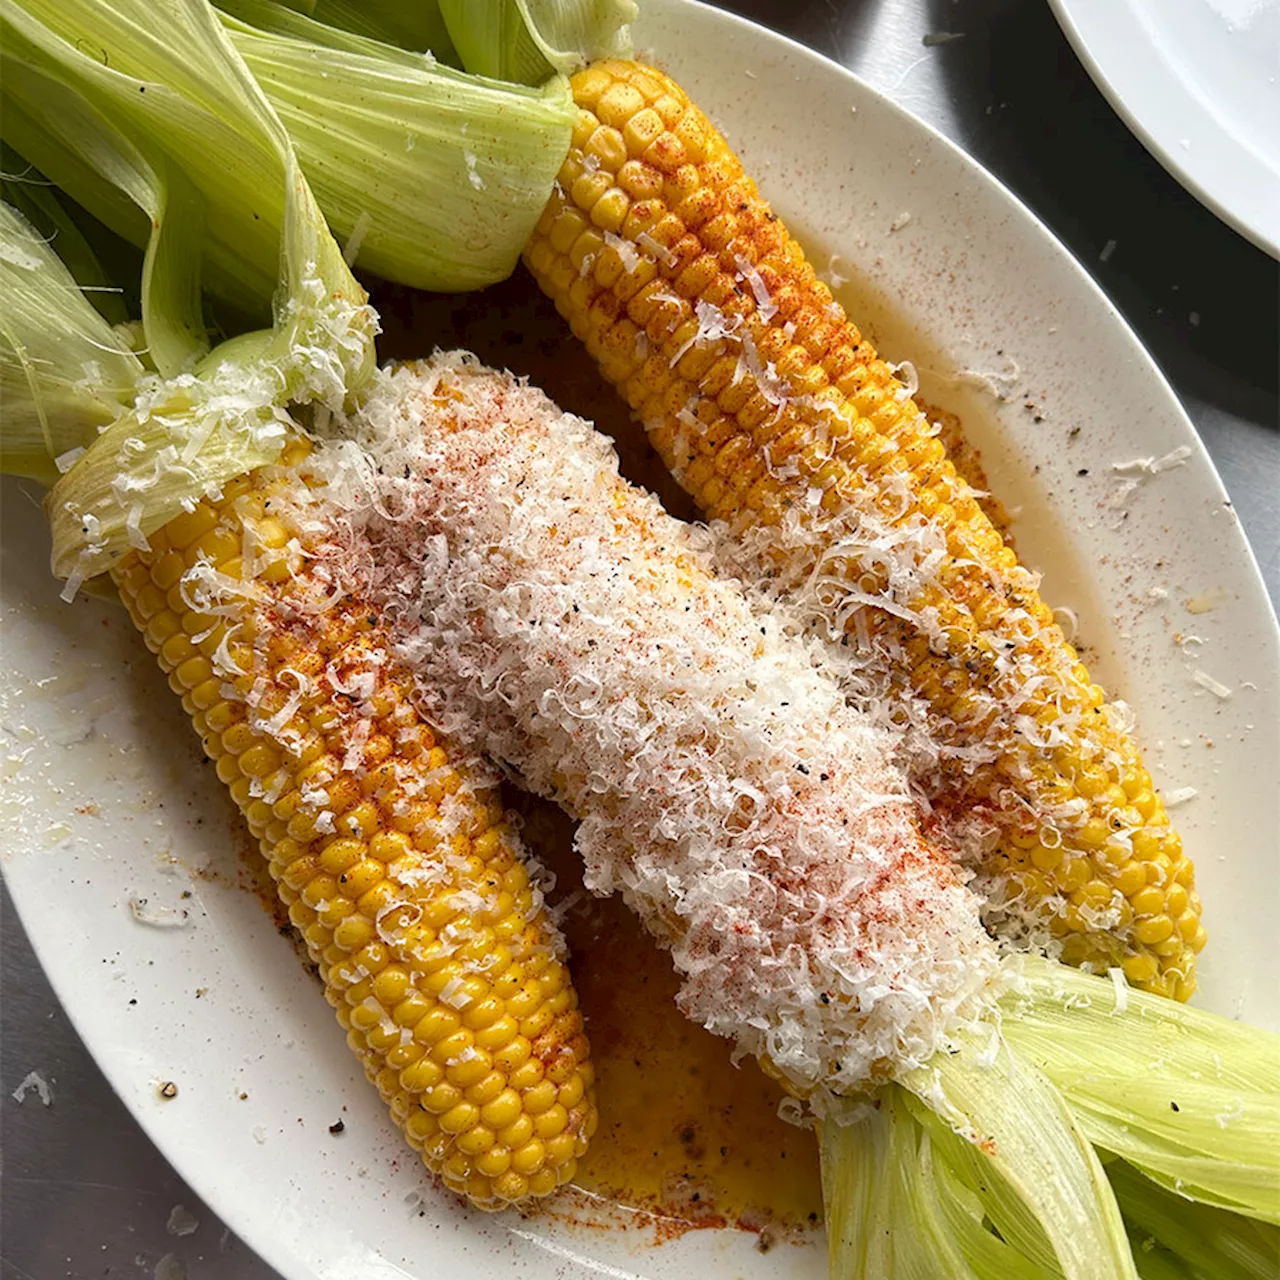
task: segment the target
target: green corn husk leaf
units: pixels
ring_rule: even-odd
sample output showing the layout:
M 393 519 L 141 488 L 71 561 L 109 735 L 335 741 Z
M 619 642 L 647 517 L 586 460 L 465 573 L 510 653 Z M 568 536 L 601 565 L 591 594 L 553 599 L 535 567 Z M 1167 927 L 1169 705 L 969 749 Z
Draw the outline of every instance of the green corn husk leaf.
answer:
M 1021 966 L 1026 991 L 1005 1001 L 1004 1033 L 1010 1044 L 1054 1082 L 1093 1144 L 1127 1160 L 1157 1182 L 1188 1197 L 1273 1223 L 1280 1223 L 1280 1036 L 1127 988 L 1035 957 L 1025 957 Z
M 63 202 L 56 189 L 15 153 L 0 146 L 0 166 L 6 175 L 0 178 L 0 196 L 28 222 L 48 245 L 99 314 L 112 326 L 129 323 L 130 313 L 122 289 L 113 283 L 73 213 Z
M 1143 1280 L 1159 1266 L 1178 1268 L 1172 1273 L 1190 1280 L 1273 1280 L 1280 1272 L 1280 1229 L 1213 1206 L 1192 1202 L 1158 1185 L 1125 1161 L 1113 1160 L 1106 1168 L 1134 1244 L 1134 1257 Z
M 1060 1277 L 1062 1273 L 1055 1250 L 1031 1206 L 1021 1197 L 1016 1187 L 1001 1175 L 984 1152 L 969 1139 L 958 1134 L 916 1096 L 908 1095 L 907 1108 L 914 1120 L 929 1137 L 937 1154 L 939 1167 L 945 1169 L 956 1182 L 978 1198 L 984 1217 L 1015 1252 L 1044 1274 Z
M 145 369 L 112 327 L 89 302 L 49 243 L 15 208 L 0 203 L 0 294 L 6 301 L 0 317 L 0 397 L 4 424 L 0 436 L 0 469 L 50 486 L 58 479 L 58 460 L 69 466 L 71 453 L 84 447 L 131 405 Z
M 853 1107 L 852 1118 L 828 1120 L 821 1126 L 820 1143 L 824 1201 L 826 1207 L 830 1280 L 967 1280 L 1054 1280 L 1062 1273 L 1042 1269 L 1016 1251 L 986 1226 L 980 1198 L 964 1185 L 944 1161 L 936 1160 L 929 1135 L 913 1117 L 906 1092 L 891 1085 L 872 1103 Z
M 1190 1201 L 1164 1189 L 1124 1161 L 1107 1156 L 1104 1167 L 1121 1212 L 1139 1276 L 1146 1280 L 1172 1276 L 1182 1280 L 1270 1280 L 1280 1273 L 1280 1232 L 1274 1227 L 1212 1206 Z M 983 1219 L 999 1234 L 984 1233 L 1010 1252 L 1005 1256 L 974 1267 L 981 1280 L 1021 1276 L 1023 1266 L 1038 1280 L 1059 1280 L 1062 1274 L 1047 1239 L 1034 1218 L 1025 1213 L 1009 1185 L 993 1171 L 973 1145 L 950 1130 L 915 1099 L 910 1099 L 907 1110 L 917 1130 L 932 1142 L 933 1164 L 942 1181 L 950 1176 L 974 1201 L 967 1224 L 947 1219 L 962 1247 L 972 1236 L 972 1218 Z
M 989 1051 L 963 1045 L 959 1052 L 935 1054 L 928 1064 L 905 1074 L 901 1081 L 928 1109 L 965 1138 L 1026 1209 L 1048 1241 L 1059 1269 L 1068 1280 L 1100 1280 L 1104 1277 L 1132 1277 L 1136 1275 L 1122 1220 L 1102 1165 L 1057 1089 L 1028 1061 L 1000 1040 Z
M 384 60 L 393 65 L 416 67 L 438 63 L 437 55 L 431 50 L 414 51 L 378 34 L 376 21 L 366 24 L 366 29 L 354 29 L 319 18 L 316 14 L 284 0 L 219 0 L 217 6 L 224 26 L 233 32 L 246 27 L 261 33 L 290 38 L 304 43 L 338 51 L 358 53 Z M 317 5 L 317 11 L 326 6 Z
M 1159 1245 L 1154 1239 L 1131 1231 L 1130 1242 L 1140 1280 L 1193 1280 L 1185 1267 L 1170 1253 Z
M 158 148 L 138 148 L 101 113 L 54 74 L 34 47 L 28 50 L 31 61 L 14 57 L 6 61 L 6 92 L 27 102 L 42 101 L 63 137 L 74 140 L 78 155 L 94 155 L 96 172 L 143 215 L 149 228 L 142 278 L 143 323 L 155 328 L 148 335 L 155 365 L 163 373 L 175 372 L 207 350 L 204 334 L 198 280 L 199 259 L 186 247 L 192 234 L 198 239 L 204 211 L 198 194 Z
M 967 1186 L 951 1165 L 939 1157 L 936 1149 L 927 1139 L 921 1150 L 927 1153 L 927 1170 L 932 1171 L 944 1223 L 954 1236 L 967 1263 L 981 1280 L 1056 1280 L 1061 1274 L 1056 1265 L 1049 1267 L 1020 1251 L 1010 1242 L 990 1229 L 982 1196 Z
M 440 63 L 461 66 L 436 0 L 350 0 L 317 0 L 312 7 L 298 6 L 317 22 L 414 52 L 429 51 Z
M 363 38 L 334 34 L 296 14 L 283 21 L 271 0 L 235 0 L 225 20 L 234 43 L 288 129 L 304 169 L 335 232 L 348 243 L 348 256 L 370 272 L 415 287 L 448 292 L 481 288 L 510 276 L 548 199 L 569 145 L 576 112 L 566 80 L 555 78 L 540 89 L 491 82 Z M 288 31 L 275 35 L 262 28 L 268 23 Z
M 235 475 L 275 459 L 287 434 L 289 404 L 318 401 L 340 409 L 373 373 L 376 320 L 320 214 L 282 125 L 204 0 L 0 0 L 7 137 L 15 107 L 22 137 L 46 149 L 36 162 L 56 175 L 64 169 L 94 213 L 123 221 L 121 208 L 139 210 L 148 229 L 142 281 L 143 325 L 148 352 L 161 376 L 142 383 L 132 405 L 98 436 L 45 500 L 54 536 L 54 572 L 68 578 L 71 592 L 196 499 Z M 201 307 L 202 268 L 249 307 L 275 317 L 272 329 L 237 338 L 208 355 Z M 234 246 L 241 258 L 233 289 L 218 265 Z
M 466 70 L 497 79 L 537 86 L 553 74 L 571 75 L 594 58 L 631 55 L 628 26 L 639 14 L 634 0 L 439 0 L 439 6 L 453 43 Z
M 846 1128 L 823 1124 L 822 1159 L 833 1269 L 844 1255 L 842 1276 L 897 1280 L 922 1274 L 918 1259 L 924 1246 L 937 1275 L 994 1280 L 1025 1275 L 1040 1280 L 1096 1274 L 1137 1274 L 1144 1280 L 1273 1280 L 1280 1272 L 1280 1232 L 1273 1223 L 1274 1198 L 1280 1190 L 1280 1150 L 1273 1107 L 1280 1084 L 1280 1037 L 1030 956 L 1009 962 L 1011 992 L 1002 1001 L 1002 1045 L 998 1053 L 943 1053 L 903 1079 L 902 1102 Z M 1190 1167 L 1196 1176 L 1178 1183 L 1175 1172 Z M 1089 1240 L 1101 1225 L 1104 1239 Z
M 161 170 L 166 162 L 184 175 L 206 203 L 207 231 L 202 239 L 205 284 L 245 310 L 266 315 L 280 279 L 280 233 L 286 228 L 287 287 L 293 293 L 304 276 L 315 276 L 349 297 L 360 295 L 298 169 L 289 138 L 254 80 L 226 40 L 210 6 L 190 0 L 2 0 L 4 137 L 43 173 L 114 230 L 142 245 L 150 240 L 152 212 L 146 206 L 158 199 L 138 162 Z
M 171 168 L 189 165 L 188 178 L 207 203 L 208 236 L 190 250 L 204 257 L 204 281 L 242 310 L 266 318 L 277 281 L 284 198 L 278 155 L 236 97 L 234 81 L 211 76 L 207 87 L 183 73 L 193 46 L 208 42 L 199 7 L 169 3 L 154 11 L 141 4 L 75 1 L 65 6 L 38 0 L 19 5 L 8 0 L 2 5 L 4 137 L 55 183 L 117 233 L 144 248 L 150 241 L 156 209 L 167 203 L 161 187 Z
M 0 126 L 7 149 L 20 146 L 28 156 L 37 156 L 55 165 L 58 173 L 45 175 L 55 186 L 93 214 L 94 218 L 118 237 L 143 250 L 151 231 L 148 217 L 142 208 L 98 170 L 111 161 L 106 153 L 94 165 L 85 161 L 64 140 L 68 131 L 93 134 L 97 115 L 82 97 L 32 63 L 18 60 L 5 28 L 3 13 L 0 9 L 0 103 Z
M 1061 1280 L 1064 1274 L 1043 1231 L 990 1160 L 905 1090 L 890 1085 L 871 1103 L 851 1104 L 843 1123 L 831 1118 L 821 1126 L 820 1147 L 829 1244 L 830 1280 Z M 1109 1157 L 1104 1167 L 1121 1212 L 1138 1276 L 1143 1280 L 1273 1280 L 1280 1272 L 1280 1229 L 1236 1214 L 1186 1199 L 1164 1189 L 1124 1161 Z

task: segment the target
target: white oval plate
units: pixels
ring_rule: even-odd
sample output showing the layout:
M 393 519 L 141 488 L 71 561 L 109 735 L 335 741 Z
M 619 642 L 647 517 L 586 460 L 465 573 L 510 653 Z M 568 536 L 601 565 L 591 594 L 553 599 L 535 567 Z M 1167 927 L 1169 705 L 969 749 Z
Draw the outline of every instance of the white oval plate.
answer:
M 1034 217 L 956 148 L 834 64 L 746 22 L 678 0 L 650 0 L 636 37 L 723 125 L 781 214 L 808 240 L 817 261 L 853 276 L 846 290 L 889 355 L 917 360 L 926 392 L 960 412 L 986 452 L 996 490 L 1023 507 L 1017 531 L 1024 553 L 1048 571 L 1051 598 L 1078 610 L 1100 676 L 1133 704 L 1153 768 L 1164 787 L 1198 789 L 1177 814 L 1199 866 L 1212 944 L 1204 956 L 1202 1002 L 1227 1013 L 1275 1023 L 1278 987 L 1262 969 L 1274 954 L 1275 797 L 1277 632 L 1252 559 L 1207 456 L 1164 381 L 1109 303 Z M 317 989 L 263 911 L 235 884 L 241 828 L 152 660 L 118 608 L 87 599 L 65 606 L 46 570 L 48 538 L 38 509 L 15 484 L 4 491 L 1 746 L 4 873 L 42 963 L 89 1050 L 150 1137 L 219 1215 L 290 1280 L 383 1280 L 425 1276 L 820 1277 L 825 1269 L 820 1240 L 759 1255 L 745 1232 L 700 1230 L 659 1246 L 646 1231 L 583 1229 L 546 1216 L 472 1214 L 433 1191 L 369 1089 Z M 192 911 L 190 927 L 161 931 L 132 919 L 128 898 Z M 1113 464 L 1182 450 L 1186 461 L 1156 474 L 1112 471 Z M 1223 698 L 1196 682 L 1198 672 L 1233 691 Z M 160 1098 L 160 1081 L 176 1082 L 177 1098 Z M 347 1131 L 338 1139 L 327 1128 L 341 1114 Z
M 1203 203 L 1273 257 L 1280 257 L 1280 18 L 1280 0 L 1050 0 L 1059 21 L 1086 68 L 1121 117 L 1162 164 Z

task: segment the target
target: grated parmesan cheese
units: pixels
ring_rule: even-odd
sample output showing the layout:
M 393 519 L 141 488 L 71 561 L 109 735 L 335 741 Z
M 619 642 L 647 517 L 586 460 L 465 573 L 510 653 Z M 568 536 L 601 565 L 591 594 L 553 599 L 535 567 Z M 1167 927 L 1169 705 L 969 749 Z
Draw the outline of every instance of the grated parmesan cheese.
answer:
M 372 224 L 371 214 L 366 210 L 360 213 L 356 219 L 351 232 L 342 250 L 342 256 L 348 267 L 354 267 L 363 243 Z
M 635 236 L 637 244 L 665 266 L 670 267 L 675 265 L 679 260 L 677 255 L 666 246 L 661 244 L 648 231 L 642 231 Z
M 10 1095 L 21 1105 L 31 1091 L 35 1092 L 43 1106 L 47 1108 L 53 1104 L 53 1095 L 49 1082 L 37 1071 L 33 1070 L 27 1074 Z
M 1153 476 L 1185 464 L 1192 452 L 1190 446 L 1180 446 L 1160 457 L 1149 456 L 1111 463 L 1112 469 L 1119 474 L 1138 474 L 1146 476 Z
M 728 317 L 715 304 L 699 299 L 695 305 L 694 312 L 699 326 L 697 332 L 676 351 L 669 361 L 670 367 L 674 368 L 692 346 L 704 347 L 723 340 L 738 340 L 737 333 L 743 323 L 740 316 Z
M 434 727 L 463 749 L 507 760 L 530 787 L 559 801 L 579 819 L 577 839 L 590 891 L 622 894 L 671 952 L 683 979 L 679 1002 L 688 1015 L 753 1055 L 763 1055 L 820 1110 L 828 1097 L 928 1058 L 952 1034 L 990 1016 L 999 958 L 950 859 L 921 840 L 904 780 L 891 759 L 894 735 L 853 710 L 821 664 L 822 650 L 732 580 L 714 576 L 707 533 L 679 523 L 620 479 L 613 449 L 587 423 L 558 411 L 538 391 L 451 354 L 384 377 L 366 405 L 363 447 L 321 445 L 313 463 L 348 535 L 329 561 L 334 576 L 374 601 L 392 629 L 399 655 L 417 672 L 419 698 Z M 737 331 L 712 307 L 698 317 L 707 341 Z M 771 375 L 745 334 L 739 339 L 751 376 L 767 381 Z M 456 978 L 440 992 L 446 1003 L 468 999 Z
M 1114 988 L 1115 996 L 1114 1015 L 1122 1015 L 1127 1012 L 1129 1004 L 1128 993 L 1128 985 L 1123 969 L 1116 967 L 1110 967 L 1107 972 Z
M 82 445 L 63 452 L 54 459 L 56 469 L 60 474 L 64 474 L 70 470 L 84 453 L 85 449 Z M 86 535 L 92 540 L 94 536 L 86 527 Z M 99 522 L 94 517 L 95 525 Z
M 448 981 L 439 993 L 439 998 L 451 1007 L 459 1010 L 464 1009 L 474 1002 L 472 998 L 465 989 L 465 984 L 461 978 L 455 977 Z
M 150 902 L 147 898 L 130 897 L 127 901 L 128 908 L 134 920 L 141 924 L 160 929 L 174 929 L 186 927 L 191 923 L 190 912 L 185 908 L 172 908 Z
M 778 308 L 758 268 L 744 254 L 736 254 L 735 259 L 740 278 L 747 282 L 753 293 L 761 320 L 767 322 L 777 313 Z
M 1202 670 L 1197 669 L 1193 672 L 1192 677 L 1195 683 L 1220 699 L 1228 699 L 1234 691 Z
M 624 270 L 629 274 L 633 273 L 640 264 L 641 256 L 633 243 L 611 231 L 605 231 L 604 238 L 607 246 L 613 249 L 618 255 Z

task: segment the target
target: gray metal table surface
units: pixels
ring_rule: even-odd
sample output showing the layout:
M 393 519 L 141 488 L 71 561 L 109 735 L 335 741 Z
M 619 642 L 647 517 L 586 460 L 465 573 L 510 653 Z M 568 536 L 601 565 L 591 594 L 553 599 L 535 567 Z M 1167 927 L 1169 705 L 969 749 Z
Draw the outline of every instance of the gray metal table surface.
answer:
M 1109 107 L 1071 50 L 1043 0 L 743 0 L 725 5 L 835 58 L 950 137 L 992 171 L 1044 220 L 1096 278 L 1161 364 L 1212 454 L 1263 570 L 1272 601 L 1280 599 L 1280 336 L 1277 322 L 1280 268 L 1203 208 L 1148 154 Z M 217 1220 L 155 1150 L 110 1089 L 58 1005 L 5 894 L 0 982 L 0 1138 L 3 1142 L 0 1266 L 2 1280 L 150 1276 L 163 1280 L 267 1280 L 275 1274 Z M 17 1102 L 12 1092 L 33 1068 L 52 1082 L 52 1106 L 43 1107 L 34 1092 Z M 198 1225 L 187 1235 L 173 1231 L 193 1218 Z

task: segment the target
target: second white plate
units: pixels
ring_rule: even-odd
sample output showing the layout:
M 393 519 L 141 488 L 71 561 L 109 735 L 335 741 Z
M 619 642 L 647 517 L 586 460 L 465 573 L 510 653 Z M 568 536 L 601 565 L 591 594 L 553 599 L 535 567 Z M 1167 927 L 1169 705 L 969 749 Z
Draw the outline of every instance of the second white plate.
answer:
M 1090 74 L 1131 129 L 1175 177 L 1213 211 L 1273 257 L 1280 257 L 1280 16 L 1280 0 L 1050 0 L 1060 22 Z

